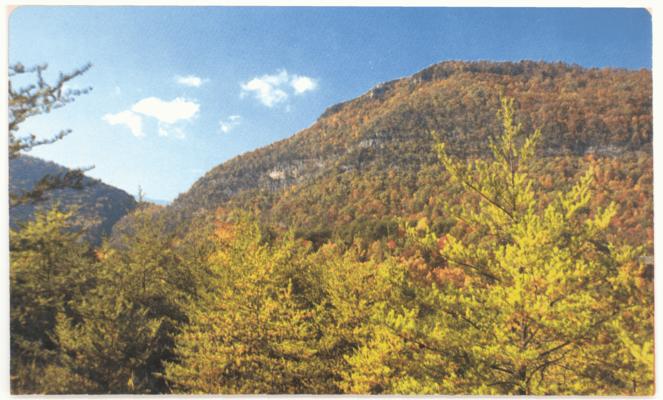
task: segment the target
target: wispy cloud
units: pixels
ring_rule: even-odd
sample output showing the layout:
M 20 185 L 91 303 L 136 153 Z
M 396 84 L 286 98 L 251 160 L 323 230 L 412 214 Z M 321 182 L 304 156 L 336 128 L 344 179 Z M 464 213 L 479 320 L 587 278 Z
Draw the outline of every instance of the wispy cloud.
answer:
M 161 136 L 173 136 L 179 138 L 183 138 L 186 136 L 180 124 L 194 119 L 199 113 L 200 106 L 196 100 L 189 100 L 178 97 L 171 101 L 167 101 L 154 97 L 149 97 L 139 101 L 132 106 L 130 110 L 126 110 L 115 114 L 106 114 L 102 119 L 112 125 L 123 124 L 129 127 L 132 133 L 137 137 L 141 137 L 145 136 L 142 128 L 142 116 L 154 118 L 158 121 L 158 134 Z
M 193 87 L 199 87 L 208 81 L 209 80 L 193 75 L 188 75 L 184 76 L 175 76 L 175 79 L 177 83 L 184 86 Z
M 301 75 L 291 75 L 285 70 L 281 70 L 276 73 L 271 75 L 267 74 L 259 77 L 256 77 L 246 82 L 240 84 L 242 90 L 241 97 L 251 94 L 264 105 L 271 108 L 278 104 L 286 102 L 290 94 L 294 94 L 298 95 L 308 91 L 317 89 L 317 82 L 315 79 Z M 287 93 L 289 89 L 292 93 Z
M 228 133 L 235 127 L 241 123 L 241 116 L 237 115 L 232 115 L 224 119 L 220 120 L 219 122 L 219 126 L 220 130 L 224 133 Z
M 126 125 L 130 130 L 133 135 L 140 138 L 145 136 L 145 135 L 142 129 L 142 119 L 140 116 L 129 110 L 127 110 L 114 114 L 107 114 L 102 117 L 104 121 L 111 125 Z

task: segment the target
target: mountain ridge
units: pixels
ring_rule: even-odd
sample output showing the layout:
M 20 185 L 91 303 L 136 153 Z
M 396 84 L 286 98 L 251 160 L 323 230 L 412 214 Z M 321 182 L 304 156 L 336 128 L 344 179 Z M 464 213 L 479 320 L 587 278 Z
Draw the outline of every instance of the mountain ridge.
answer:
M 544 134 L 542 154 L 550 156 L 595 154 L 600 155 L 615 155 L 625 151 L 640 151 L 651 153 L 651 71 L 601 68 L 586 68 L 575 65 L 529 61 L 513 62 L 470 62 L 449 61 L 432 65 L 410 76 L 380 83 L 358 97 L 328 107 L 313 124 L 287 138 L 238 156 L 214 167 L 174 200 L 171 207 L 188 215 L 201 210 L 212 210 L 244 191 L 259 190 L 276 191 L 314 180 L 321 175 L 359 170 L 375 163 L 389 165 L 429 165 L 437 161 L 431 150 L 433 142 L 429 131 L 438 130 L 451 148 L 464 155 L 480 154 L 489 137 L 496 136 L 495 112 L 498 108 L 500 94 L 516 98 L 521 123 L 526 131 L 540 126 Z

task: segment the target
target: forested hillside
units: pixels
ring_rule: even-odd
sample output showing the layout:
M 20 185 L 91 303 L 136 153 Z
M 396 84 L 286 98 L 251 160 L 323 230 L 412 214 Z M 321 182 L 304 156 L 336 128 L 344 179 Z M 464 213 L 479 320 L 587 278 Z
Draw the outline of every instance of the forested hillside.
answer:
M 487 154 L 489 139 L 500 134 L 500 126 L 494 122 L 500 94 L 516 98 L 519 121 L 525 130 L 541 129 L 543 138 L 539 149 L 542 184 L 547 188 L 560 187 L 585 169 L 588 160 L 599 165 L 601 179 L 596 188 L 609 191 L 619 199 L 624 210 L 618 221 L 637 233 L 632 239 L 651 245 L 652 145 L 651 72 L 608 69 L 589 69 L 563 64 L 524 61 L 519 63 L 463 62 L 446 62 L 432 66 L 412 76 L 378 85 L 359 98 L 330 107 L 312 126 L 287 139 L 238 157 L 212 169 L 174 202 L 171 211 L 189 216 L 198 209 L 214 210 L 218 207 L 241 208 L 250 205 L 274 225 L 297 228 L 300 234 L 319 243 L 336 235 L 348 242 L 358 233 L 372 241 L 387 236 L 387 230 L 394 227 L 396 216 L 413 219 L 428 218 L 435 227 L 449 224 L 439 206 L 439 199 L 449 195 L 444 175 L 440 175 L 435 154 L 430 151 L 434 143 L 432 132 L 436 131 L 452 152 L 465 157 Z
M 76 214 L 80 221 L 80 228 L 84 230 L 86 238 L 97 244 L 101 242 L 102 238 L 109 235 L 114 224 L 136 207 L 136 201 L 131 195 L 121 190 L 86 176 L 82 181 L 83 189 L 65 188 L 58 189 L 48 192 L 44 201 L 21 204 L 12 207 L 10 214 L 10 225 L 14 227 L 33 218 L 37 209 L 49 209 L 56 205 L 64 209 L 78 207 Z M 31 191 L 40 180 L 47 176 L 60 176 L 68 171 L 65 167 L 27 155 L 22 155 L 11 160 L 9 164 L 9 192 L 17 196 Z

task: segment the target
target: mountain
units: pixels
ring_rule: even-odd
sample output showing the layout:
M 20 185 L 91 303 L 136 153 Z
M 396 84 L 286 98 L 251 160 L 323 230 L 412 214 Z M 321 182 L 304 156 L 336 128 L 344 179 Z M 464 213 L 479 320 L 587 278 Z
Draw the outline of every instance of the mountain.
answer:
M 77 214 L 84 227 L 85 237 L 95 243 L 99 243 L 103 237 L 109 235 L 114 224 L 136 207 L 136 202 L 133 196 L 119 189 L 92 178 L 85 177 L 83 181 L 84 189 L 59 189 L 51 191 L 45 200 L 36 204 L 25 204 L 12 207 L 10 211 L 10 225 L 14 227 L 21 222 L 29 220 L 37 209 L 49 208 L 57 203 L 65 209 L 75 206 L 79 207 Z M 31 189 L 44 175 L 60 175 L 68 171 L 66 167 L 47 161 L 27 155 L 22 155 L 9 161 L 9 192 L 18 194 Z
M 592 163 L 598 166 L 597 188 L 607 196 L 622 196 L 624 211 L 620 216 L 637 234 L 638 240 L 649 241 L 651 223 L 652 115 L 652 76 L 650 70 L 598 69 L 560 63 L 531 62 L 453 62 L 433 65 L 409 77 L 379 84 L 360 97 L 328 108 L 313 125 L 284 140 L 239 156 L 210 170 L 172 203 L 166 211 L 185 219 L 197 213 L 212 211 L 219 207 L 258 210 L 266 220 L 284 228 L 294 227 L 310 238 L 320 240 L 336 235 L 349 239 L 358 234 L 371 240 L 385 236 L 396 227 L 395 217 L 426 218 L 443 230 L 447 222 L 434 197 L 444 195 L 447 186 L 433 150 L 434 138 L 430 131 L 436 131 L 454 154 L 464 157 L 480 157 L 486 152 L 489 139 L 499 133 L 501 128 L 496 118 L 500 94 L 516 99 L 517 117 L 526 132 L 540 127 L 543 137 L 540 149 L 542 182 L 552 180 L 552 185 L 563 185 Z

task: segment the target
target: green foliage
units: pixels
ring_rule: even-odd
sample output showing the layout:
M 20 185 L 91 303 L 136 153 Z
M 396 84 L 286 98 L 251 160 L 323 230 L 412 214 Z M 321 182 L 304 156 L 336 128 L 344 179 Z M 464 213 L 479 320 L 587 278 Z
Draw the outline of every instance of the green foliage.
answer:
M 61 361 L 68 373 L 77 377 L 85 385 L 68 387 L 66 393 L 147 393 L 155 384 L 150 363 L 153 353 L 164 347 L 159 342 L 164 320 L 150 316 L 150 310 L 132 303 L 122 291 L 100 288 L 90 293 L 90 299 L 78 305 L 78 311 L 82 317 L 82 323 L 73 323 L 70 319 L 59 318 L 56 330 L 58 343 L 62 350 Z
M 162 376 L 164 362 L 172 359 L 173 338 L 179 327 L 187 321 L 184 309 L 191 300 L 195 299 L 203 277 L 191 264 L 178 262 L 176 251 L 189 252 L 177 246 L 174 235 L 165 228 L 165 221 L 156 208 L 143 206 L 134 211 L 131 229 L 118 237 L 113 245 L 107 244 L 98 251 L 100 262 L 97 278 L 97 285 L 91 295 L 78 305 L 78 311 L 82 317 L 80 322 L 62 319 L 58 323 L 58 333 L 59 343 L 65 353 L 65 364 L 75 373 L 94 383 L 94 391 L 101 393 L 162 393 L 168 389 Z
M 43 375 L 53 374 L 59 350 L 54 335 L 57 315 L 64 315 L 73 319 L 80 318 L 75 309 L 75 302 L 86 294 L 93 281 L 94 270 L 87 255 L 87 246 L 78 240 L 78 235 L 72 231 L 73 225 L 71 219 L 73 212 L 62 212 L 55 208 L 47 212 L 37 213 L 34 221 L 27 223 L 18 230 L 10 230 L 10 275 L 11 363 L 12 391 L 16 393 L 51 393 L 59 389 L 43 379 Z
M 331 388 L 326 365 L 316 356 L 320 333 L 317 316 L 320 292 L 319 271 L 306 260 L 307 248 L 288 235 L 273 244 L 265 243 L 263 235 L 254 221 L 244 219 L 236 224 L 219 226 L 217 249 L 208 260 L 213 274 L 211 287 L 189 311 L 190 323 L 178 338 L 176 352 L 181 362 L 168 364 L 167 376 L 177 390 L 195 393 L 297 393 L 328 392 Z
M 322 290 L 324 294 L 323 321 L 321 327 L 323 335 L 319 353 L 331 370 L 336 390 L 342 392 L 357 392 L 356 386 L 351 381 L 355 374 L 356 352 L 361 345 L 373 337 L 372 320 L 382 309 L 390 304 L 398 304 L 403 294 L 394 283 L 402 283 L 404 268 L 391 260 L 387 262 L 378 262 L 374 260 L 362 261 L 366 255 L 357 247 L 344 251 L 336 245 L 328 244 L 319 250 L 313 257 L 313 262 L 322 267 Z
M 455 361 L 454 355 L 450 353 L 431 351 L 427 340 L 428 330 L 434 322 L 433 311 L 418 295 L 420 282 L 413 281 L 403 266 L 391 260 L 380 266 L 374 275 L 373 287 L 367 290 L 370 300 L 368 311 L 359 322 L 358 329 L 362 334 L 355 336 L 356 350 L 345 357 L 350 367 L 343 375 L 342 389 L 349 393 L 368 393 L 431 394 L 448 393 L 450 388 L 444 386 L 444 378 L 452 374 Z M 364 301 L 362 296 L 360 304 Z

